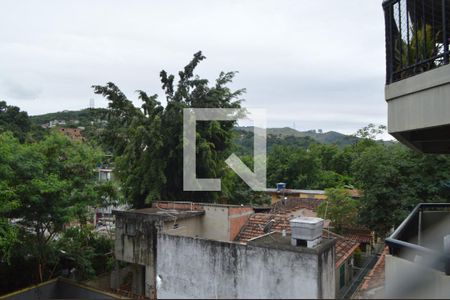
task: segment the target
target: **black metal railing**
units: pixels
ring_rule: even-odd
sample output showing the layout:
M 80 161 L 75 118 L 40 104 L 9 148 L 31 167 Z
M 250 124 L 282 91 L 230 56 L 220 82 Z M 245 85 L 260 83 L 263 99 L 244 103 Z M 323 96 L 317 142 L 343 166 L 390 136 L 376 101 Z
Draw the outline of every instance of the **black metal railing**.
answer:
M 390 254 L 396 256 L 406 259 L 413 262 L 418 256 L 427 260 L 430 265 L 429 266 L 435 269 L 446 273 L 446 275 L 450 275 L 450 253 L 446 253 L 443 248 L 441 251 L 437 249 L 431 249 L 425 244 L 420 241 L 427 240 L 427 236 L 420 236 L 428 230 L 427 225 L 423 218 L 423 212 L 439 212 L 450 215 L 450 203 L 423 203 L 416 206 L 414 210 L 411 213 L 385 242 L 389 249 Z M 434 237 L 439 239 L 440 237 Z
M 386 83 L 388 84 L 413 76 L 449 63 L 449 41 L 450 23 L 448 19 L 450 18 L 450 0 L 385 0 L 383 3 L 385 17 L 386 49 L 386 62 L 387 72 Z

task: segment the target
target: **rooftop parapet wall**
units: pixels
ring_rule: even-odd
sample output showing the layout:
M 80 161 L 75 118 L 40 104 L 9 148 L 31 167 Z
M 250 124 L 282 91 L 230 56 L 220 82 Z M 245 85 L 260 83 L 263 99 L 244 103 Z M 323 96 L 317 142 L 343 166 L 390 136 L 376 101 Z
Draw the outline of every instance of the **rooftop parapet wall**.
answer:
M 161 226 L 160 220 L 144 214 L 122 213 L 116 213 L 116 217 L 115 242 L 114 251 L 116 259 L 127 262 L 143 265 L 152 265 L 154 260 L 154 249 L 156 249 L 156 238 L 157 228 Z
M 309 249 L 290 246 L 289 239 L 285 248 L 273 247 L 267 244 L 262 246 L 256 245 L 244 245 L 233 243 L 159 234 L 158 239 L 157 273 L 161 280 L 157 295 L 159 299 L 170 298 L 315 298 L 334 298 L 334 241 L 327 241 L 320 250 Z

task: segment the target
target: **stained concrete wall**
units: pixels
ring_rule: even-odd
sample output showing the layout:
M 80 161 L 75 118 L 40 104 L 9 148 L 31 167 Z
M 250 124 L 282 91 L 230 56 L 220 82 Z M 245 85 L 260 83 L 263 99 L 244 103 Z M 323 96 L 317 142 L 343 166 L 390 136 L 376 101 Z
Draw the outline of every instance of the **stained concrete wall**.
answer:
M 229 235 L 228 212 L 228 207 L 224 206 L 204 206 L 205 214 L 202 218 L 201 229 L 201 234 L 199 235 L 201 238 L 218 240 L 223 241 L 229 241 Z
M 153 249 L 156 249 L 156 236 L 157 228 L 156 221 L 144 215 L 128 214 L 116 214 L 115 244 L 114 251 L 116 259 L 127 262 L 143 265 L 150 265 L 154 263 Z
M 202 222 L 203 216 L 197 216 L 199 217 L 188 218 L 177 220 L 165 221 L 161 232 L 176 235 L 192 237 L 197 237 L 202 235 Z
M 450 276 L 446 276 L 444 273 L 398 257 L 390 255 L 386 255 L 385 270 L 385 296 L 388 298 L 404 298 L 427 299 L 441 299 L 448 298 L 450 294 Z
M 334 275 L 334 248 L 319 255 L 311 253 L 302 253 L 254 246 L 162 234 L 158 234 L 157 246 L 157 273 L 160 280 L 157 291 L 158 299 L 173 298 L 333 298 L 335 294 Z
M 196 210 L 202 210 L 205 212 L 203 216 L 179 220 L 169 221 L 165 222 L 163 228 L 162 232 L 174 235 L 203 238 L 224 241 L 230 241 L 234 240 L 249 218 L 254 212 L 253 208 L 249 206 L 226 205 L 214 204 L 177 202 L 173 203 L 167 202 L 155 202 L 154 207 L 165 209 Z M 176 222 L 177 228 L 173 226 Z
M 201 204 L 174 203 L 175 209 L 188 210 L 204 210 L 204 214 L 191 217 L 176 218 L 176 214 L 172 217 L 162 220 L 160 216 L 142 213 L 122 212 L 116 212 L 115 257 L 118 260 L 131 263 L 130 267 L 133 271 L 132 292 L 138 294 L 152 295 L 156 282 L 155 272 L 156 246 L 156 233 L 161 232 L 179 236 L 196 237 L 226 241 L 233 240 L 250 216 L 255 211 L 250 207 Z M 116 272 L 111 280 L 111 286 L 117 288 L 121 278 L 120 274 Z M 162 209 L 173 209 L 165 203 L 159 206 L 167 205 Z
M 156 250 L 156 238 L 157 230 L 163 226 L 161 222 L 147 215 L 131 214 L 116 212 L 116 223 L 115 244 L 114 251 L 115 259 L 133 264 L 130 267 L 133 273 L 132 292 L 139 295 L 144 294 L 149 298 L 152 294 L 156 286 L 155 268 Z M 121 276 L 117 275 L 119 279 L 115 278 L 111 279 L 112 285 L 119 280 Z
M 388 132 L 393 133 L 450 124 L 450 65 L 446 65 L 410 78 L 405 79 L 386 86 L 385 91 L 385 98 L 388 103 Z

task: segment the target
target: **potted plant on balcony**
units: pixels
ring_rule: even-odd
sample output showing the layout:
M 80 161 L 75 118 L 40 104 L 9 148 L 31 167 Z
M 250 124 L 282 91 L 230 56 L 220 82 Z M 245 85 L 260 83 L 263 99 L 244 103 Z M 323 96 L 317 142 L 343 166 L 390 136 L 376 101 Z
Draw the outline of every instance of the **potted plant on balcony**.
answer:
M 439 55 L 443 46 L 437 42 L 442 31 L 434 32 L 432 25 L 427 24 L 424 26 L 420 26 L 420 28 L 410 27 L 409 40 L 405 41 L 400 34 L 394 41 L 394 73 L 396 73 L 399 79 L 405 78 L 414 75 L 427 71 L 434 68 L 439 65 L 440 61 Z

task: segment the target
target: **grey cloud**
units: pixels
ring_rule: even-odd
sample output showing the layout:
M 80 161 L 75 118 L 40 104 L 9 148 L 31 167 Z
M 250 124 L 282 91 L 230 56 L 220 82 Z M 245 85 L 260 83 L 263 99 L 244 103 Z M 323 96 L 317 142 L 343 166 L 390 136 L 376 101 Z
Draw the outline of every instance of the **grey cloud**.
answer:
M 17 100 L 33 100 L 37 99 L 42 92 L 42 90 L 38 87 L 23 84 L 18 81 L 9 79 L 5 79 L 0 82 L 0 94 L 6 99 L 11 98 Z
M 269 1 L 265 0 L 225 1 L 191 0 L 156 1 L 76 0 L 68 1 L 46 0 L 31 2 L 20 0 L 5 0 L 0 2 L 0 11 L 9 12 L 0 17 L 0 70 L 9 83 L 0 82 L 0 98 L 18 106 L 32 114 L 85 108 L 94 97 L 97 106 L 106 106 L 106 101 L 92 92 L 91 85 L 113 81 L 132 99 L 136 99 L 135 90 L 142 89 L 162 96 L 158 74 L 162 68 L 175 75 L 190 59 L 195 51 L 202 50 L 207 58 L 198 68 L 199 74 L 213 81 L 220 71 L 239 71 L 232 86 L 247 89 L 245 106 L 267 108 L 270 126 L 291 126 L 295 120 L 297 128 L 320 128 L 353 132 L 370 122 L 386 123 L 385 103 L 383 98 L 384 78 L 384 23 L 380 1 L 291 0 Z M 39 101 L 25 101 L 34 98 Z

